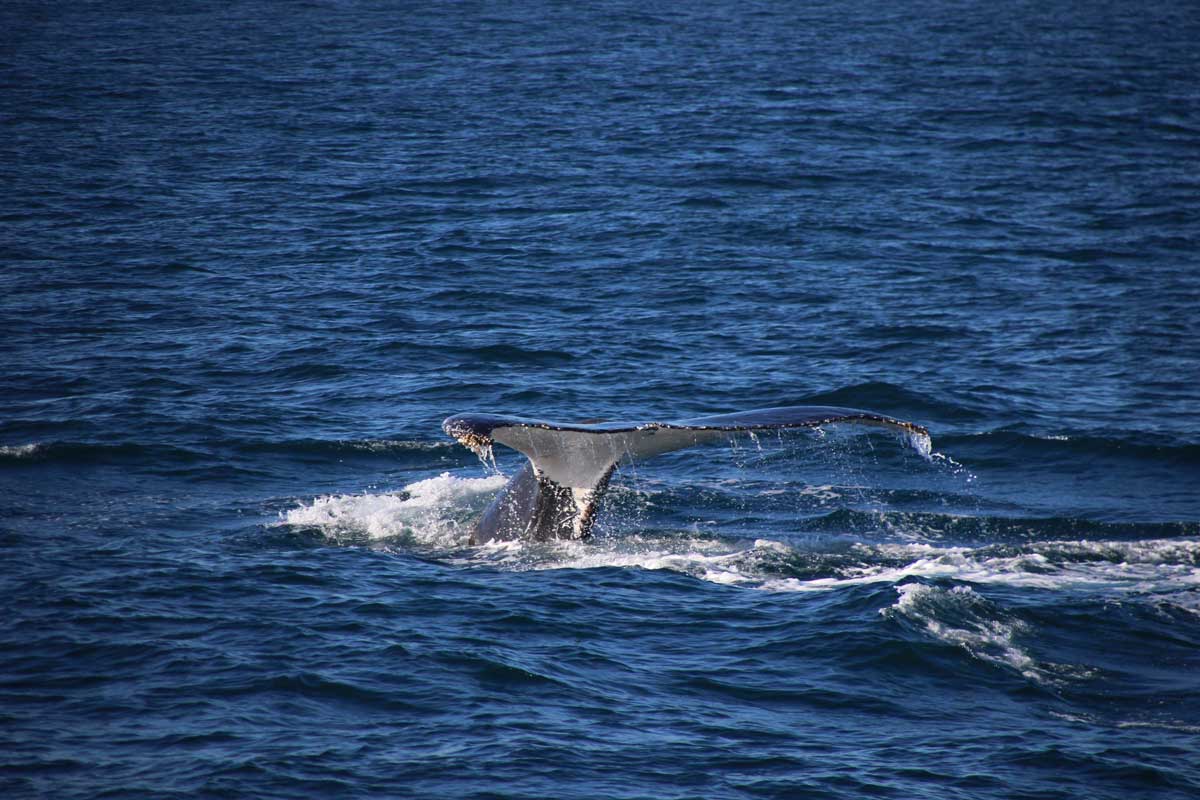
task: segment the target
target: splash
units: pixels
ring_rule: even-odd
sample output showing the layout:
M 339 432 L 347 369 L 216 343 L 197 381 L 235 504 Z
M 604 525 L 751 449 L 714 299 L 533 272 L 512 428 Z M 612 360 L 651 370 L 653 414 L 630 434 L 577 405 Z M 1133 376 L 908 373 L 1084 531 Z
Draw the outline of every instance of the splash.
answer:
M 492 474 L 499 475 L 500 471 L 497 465 L 495 457 L 493 444 L 490 440 L 470 448 L 476 454 L 484 468 Z
M 932 455 L 932 440 L 929 434 L 923 431 L 910 430 L 905 433 L 906 443 L 924 459 L 930 462 Z
M 457 429 L 450 431 L 459 443 L 473 452 L 487 471 L 493 474 L 500 474 L 494 454 L 494 442 L 490 437 L 480 435 L 468 429 Z
M 967 484 L 975 482 L 977 476 L 963 465 L 947 454 L 940 452 L 931 452 L 928 457 L 930 463 L 938 465 L 947 470 L 951 475 L 962 478 Z
M 317 496 L 282 514 L 279 524 L 319 528 L 332 541 L 352 544 L 382 542 L 388 546 L 417 547 L 465 567 L 486 565 L 515 570 L 621 567 L 673 570 L 712 583 L 783 592 L 824 592 L 857 585 L 881 584 L 906 585 L 915 580 L 945 580 L 980 585 L 1002 585 L 1056 591 L 1070 590 L 1111 597 L 1139 597 L 1192 610 L 1200 583 L 1200 540 L 1176 538 L 1128 541 L 1044 540 L 1017 545 L 941 546 L 924 542 L 869 543 L 831 536 L 799 538 L 788 534 L 749 542 L 720 536 L 717 522 L 696 524 L 689 531 L 627 532 L 582 541 L 508 542 L 465 550 L 472 522 L 506 481 L 502 474 L 470 479 L 447 473 L 411 484 L 396 493 Z
M 331 540 L 349 542 L 395 539 L 417 545 L 452 548 L 465 545 L 474 515 L 507 480 L 500 474 L 474 479 L 443 473 L 436 477 L 416 482 L 396 493 L 351 495 L 334 495 L 318 497 L 282 514 L 279 524 L 321 528 Z

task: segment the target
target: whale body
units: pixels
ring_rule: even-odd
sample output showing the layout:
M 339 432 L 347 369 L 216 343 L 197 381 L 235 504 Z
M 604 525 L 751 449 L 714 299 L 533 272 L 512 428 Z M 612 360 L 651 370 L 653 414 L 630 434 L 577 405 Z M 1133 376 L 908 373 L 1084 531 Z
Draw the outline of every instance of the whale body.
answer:
M 443 431 L 480 455 L 490 455 L 494 442 L 519 450 L 530 459 L 488 506 L 472 530 L 470 545 L 502 540 L 584 539 L 590 535 L 598 502 L 618 464 L 733 436 L 738 432 L 820 427 L 827 424 L 844 423 L 885 428 L 901 434 L 923 455 L 929 454 L 930 440 L 927 428 L 871 411 L 827 406 L 790 406 L 754 410 L 675 421 L 566 423 L 494 414 L 458 414 L 443 421 Z

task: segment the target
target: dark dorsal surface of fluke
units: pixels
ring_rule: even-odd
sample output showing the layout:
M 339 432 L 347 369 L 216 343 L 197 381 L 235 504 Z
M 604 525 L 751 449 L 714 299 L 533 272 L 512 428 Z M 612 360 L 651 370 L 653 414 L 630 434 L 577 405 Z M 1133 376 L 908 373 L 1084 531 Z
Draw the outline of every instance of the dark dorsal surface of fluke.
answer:
M 730 437 L 738 432 L 806 428 L 845 423 L 886 428 L 902 435 L 923 455 L 930 454 L 930 436 L 924 427 L 871 411 L 825 406 L 786 406 L 672 421 L 571 423 L 489 414 L 458 414 L 443 421 L 443 431 L 483 457 L 489 455 L 496 442 L 520 451 L 530 459 L 491 503 L 474 526 L 470 541 L 473 546 L 499 540 L 583 539 L 590 534 L 598 502 L 618 464 Z

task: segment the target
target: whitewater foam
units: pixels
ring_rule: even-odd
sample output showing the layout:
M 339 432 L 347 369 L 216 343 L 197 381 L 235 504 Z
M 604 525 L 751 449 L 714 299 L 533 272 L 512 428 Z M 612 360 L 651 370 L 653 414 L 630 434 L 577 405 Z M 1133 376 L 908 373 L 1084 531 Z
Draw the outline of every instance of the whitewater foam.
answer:
M 1029 544 L 1013 552 L 1012 548 L 940 547 L 922 543 L 860 545 L 863 563 L 843 569 L 839 576 L 800 581 L 793 579 L 772 582 L 767 588 L 796 591 L 830 590 L 843 586 L 872 583 L 899 583 L 914 578 L 952 580 L 978 584 L 997 584 L 1045 590 L 1068 589 L 1127 594 L 1154 594 L 1186 591 L 1200 584 L 1200 569 L 1196 565 L 1200 541 L 1163 539 L 1132 542 L 1046 541 Z
M 933 638 L 961 648 L 977 659 L 1013 670 L 1029 679 L 1041 682 L 1050 678 L 1048 671 L 1017 643 L 1017 637 L 1028 632 L 1028 625 L 1002 611 L 993 603 L 966 586 L 955 586 L 947 589 L 919 583 L 911 583 L 896 586 L 900 599 L 893 605 L 880 611 L 882 615 L 891 617 L 902 616 L 921 626 Z
M 717 584 L 789 592 L 818 592 L 865 584 L 915 585 L 911 581 L 951 581 L 975 585 L 1001 585 L 1051 591 L 1073 590 L 1113 597 L 1145 597 L 1149 602 L 1168 602 L 1193 611 L 1200 581 L 1200 539 L 1164 539 L 1128 541 L 1049 540 L 1013 546 L 938 546 L 927 542 L 849 543 L 845 538 L 807 537 L 803 542 L 784 539 L 733 540 L 709 533 L 717 524 L 695 525 L 688 531 L 599 535 L 587 541 L 496 542 L 464 552 L 473 520 L 507 479 L 500 473 L 473 479 L 445 473 L 409 485 L 398 493 L 324 496 L 303 503 L 281 515 L 280 524 L 319 527 L 331 540 L 349 543 L 379 541 L 442 551 L 440 555 L 464 566 L 483 564 L 515 570 L 621 567 L 675 571 Z
M 1174 719 L 1154 720 L 1126 720 L 1106 721 L 1096 715 L 1055 711 L 1050 711 L 1050 716 L 1082 725 L 1100 727 L 1131 728 L 1143 728 L 1167 730 L 1191 734 L 1200 734 L 1200 726 Z
M 20 445 L 0 446 L 0 456 L 19 459 L 24 458 L 28 458 L 36 454 L 43 449 L 44 445 L 41 443 L 36 442 Z
M 448 449 L 449 445 L 445 443 L 408 440 L 384 439 L 345 439 L 336 441 L 336 444 L 351 450 L 372 453 L 388 453 L 396 451 L 408 451 L 413 450 L 424 451 Z
M 470 533 L 469 521 L 479 506 L 504 485 L 506 479 L 502 474 L 481 478 L 465 478 L 443 473 L 436 477 L 409 484 L 402 492 L 385 494 L 333 495 L 318 497 L 282 514 L 280 524 L 320 527 L 333 539 L 384 539 L 401 538 L 420 545 L 440 547 L 459 547 L 465 545 Z

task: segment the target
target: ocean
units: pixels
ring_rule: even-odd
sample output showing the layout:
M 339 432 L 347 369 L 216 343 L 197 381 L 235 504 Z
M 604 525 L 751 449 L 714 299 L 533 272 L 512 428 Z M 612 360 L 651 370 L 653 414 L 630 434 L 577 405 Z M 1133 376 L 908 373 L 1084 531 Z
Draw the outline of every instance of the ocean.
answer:
M 1197 798 L 1200 784 L 1200 13 L 1175 2 L 613 2 L 9 2 L 0 7 L 0 763 L 4 798 Z M 864 408 L 929 427 L 933 451 L 925 458 L 890 435 L 845 426 L 745 435 L 620 467 L 587 541 L 468 543 L 472 521 L 526 459 L 501 446 L 488 464 L 441 432 L 443 418 L 465 412 L 648 422 L 809 403 Z

